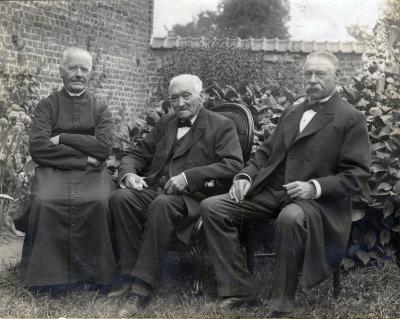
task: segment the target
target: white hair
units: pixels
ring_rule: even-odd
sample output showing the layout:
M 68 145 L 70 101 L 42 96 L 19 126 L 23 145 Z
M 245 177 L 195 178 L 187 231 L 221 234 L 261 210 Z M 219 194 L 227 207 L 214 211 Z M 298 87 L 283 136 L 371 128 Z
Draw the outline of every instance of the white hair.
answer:
M 309 61 L 311 59 L 315 57 L 321 58 L 325 59 L 331 63 L 335 70 L 335 71 L 339 69 L 339 63 L 337 57 L 332 53 L 328 51 L 315 51 L 307 55 L 304 65 L 306 65 Z
M 90 58 L 90 62 L 92 67 L 92 58 L 90 54 L 87 50 L 76 47 L 69 47 L 63 51 L 60 63 L 60 66 L 64 66 L 69 55 L 74 54 L 72 53 L 77 53 L 85 55 Z
M 169 88 L 178 82 L 188 82 L 193 84 L 194 86 L 194 88 L 199 95 L 202 90 L 203 90 L 203 84 L 199 77 L 195 75 L 189 74 L 181 74 L 172 78 L 170 82 Z

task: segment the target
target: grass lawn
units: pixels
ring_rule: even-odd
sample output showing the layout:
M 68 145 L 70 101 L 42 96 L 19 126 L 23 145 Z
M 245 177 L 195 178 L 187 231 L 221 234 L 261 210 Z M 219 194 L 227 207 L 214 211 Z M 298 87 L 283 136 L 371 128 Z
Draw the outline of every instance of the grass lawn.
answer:
M 361 267 L 352 269 L 341 277 L 342 291 L 340 296 L 336 301 L 332 295 L 332 285 L 330 279 L 311 289 L 300 289 L 296 297 L 298 308 L 293 315 L 297 317 L 327 317 L 331 318 L 348 317 L 400 317 L 400 271 L 393 262 L 387 262 L 378 267 Z M 268 296 L 270 289 L 270 275 L 273 259 L 267 258 L 259 258 L 253 275 L 255 292 L 260 302 L 257 307 L 240 309 L 229 313 L 218 313 L 214 302 L 216 295 L 216 282 L 210 265 L 208 265 L 208 277 L 204 279 L 206 288 L 204 295 L 200 297 L 191 295 L 189 286 L 191 275 L 187 269 L 190 264 L 185 257 L 171 256 L 165 264 L 162 283 L 157 294 L 151 303 L 139 317 L 188 318 L 265 317 L 268 312 Z M 12 266 L 0 273 L 0 317 L 76 317 L 116 317 L 122 300 L 108 298 L 104 295 L 96 291 L 79 291 L 56 297 L 46 294 L 38 295 L 20 287 L 17 276 L 17 266 Z

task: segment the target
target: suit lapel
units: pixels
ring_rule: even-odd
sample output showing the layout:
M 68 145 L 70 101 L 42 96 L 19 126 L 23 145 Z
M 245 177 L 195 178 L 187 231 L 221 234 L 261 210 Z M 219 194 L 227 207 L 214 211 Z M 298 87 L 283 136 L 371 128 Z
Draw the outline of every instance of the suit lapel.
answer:
M 294 143 L 303 138 L 310 135 L 314 134 L 324 127 L 328 123 L 332 120 L 337 108 L 337 104 L 341 102 L 336 99 L 340 98 L 338 93 L 335 93 L 328 101 L 323 104 L 321 108 L 299 135 L 295 139 L 293 142 Z
M 177 116 L 173 117 L 171 121 L 170 120 L 167 126 L 166 137 L 165 159 L 166 158 L 168 158 L 170 153 L 172 149 L 173 144 L 176 138 L 178 118 L 176 117 Z
M 283 135 L 285 147 L 287 149 L 289 149 L 298 132 L 299 128 L 300 121 L 304 111 L 304 107 L 306 103 L 306 101 L 303 102 L 293 107 L 293 109 L 287 114 L 285 119 L 284 120 Z
M 206 128 L 206 111 L 203 109 L 201 109 L 196 120 L 191 128 L 187 134 L 184 138 L 182 145 L 178 148 L 173 157 L 173 159 L 181 156 L 187 152 L 191 147 L 194 144 L 204 135 Z

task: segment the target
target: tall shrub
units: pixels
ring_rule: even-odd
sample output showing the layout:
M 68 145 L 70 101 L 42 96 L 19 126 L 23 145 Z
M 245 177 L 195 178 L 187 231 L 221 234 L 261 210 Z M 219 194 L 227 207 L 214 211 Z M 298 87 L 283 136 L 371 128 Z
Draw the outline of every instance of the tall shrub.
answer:
M 368 204 L 365 200 L 357 199 L 353 217 L 354 223 L 349 248 L 348 258 L 344 263 L 346 268 L 353 266 L 358 260 L 365 264 L 376 261 L 399 252 L 400 216 L 400 163 L 399 159 L 400 151 L 400 72 L 399 31 L 393 18 L 397 14 L 398 21 L 400 21 L 398 13 L 390 11 L 392 18 L 383 19 L 377 23 L 372 37 L 362 58 L 362 67 L 359 73 L 353 79 L 353 84 L 351 88 L 344 88 L 344 92 L 347 97 L 355 106 L 366 114 L 369 133 L 372 146 L 372 175 L 369 181 L 371 189 L 371 198 Z M 400 1 L 391 1 L 399 6 Z

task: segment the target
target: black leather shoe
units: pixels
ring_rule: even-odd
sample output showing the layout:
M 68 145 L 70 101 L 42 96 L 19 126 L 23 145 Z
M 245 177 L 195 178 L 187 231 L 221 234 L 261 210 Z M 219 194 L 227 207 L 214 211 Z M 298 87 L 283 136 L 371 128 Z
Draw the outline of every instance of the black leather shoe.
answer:
M 256 299 L 252 296 L 243 296 L 241 297 L 230 297 L 224 298 L 219 302 L 218 306 L 219 310 L 223 311 L 238 308 L 245 306 L 251 306 L 256 304 Z
M 110 298 L 116 297 L 120 297 L 125 295 L 129 293 L 131 289 L 131 283 L 129 282 L 124 282 L 124 283 L 112 290 L 107 294 L 107 297 L 112 297 Z
M 151 301 L 151 297 L 150 295 L 145 297 L 143 296 L 132 295 L 126 299 L 125 303 L 121 306 L 119 311 L 118 312 L 118 316 L 121 317 L 126 318 L 135 316 L 138 312 L 146 308 L 146 307 L 149 303 Z

